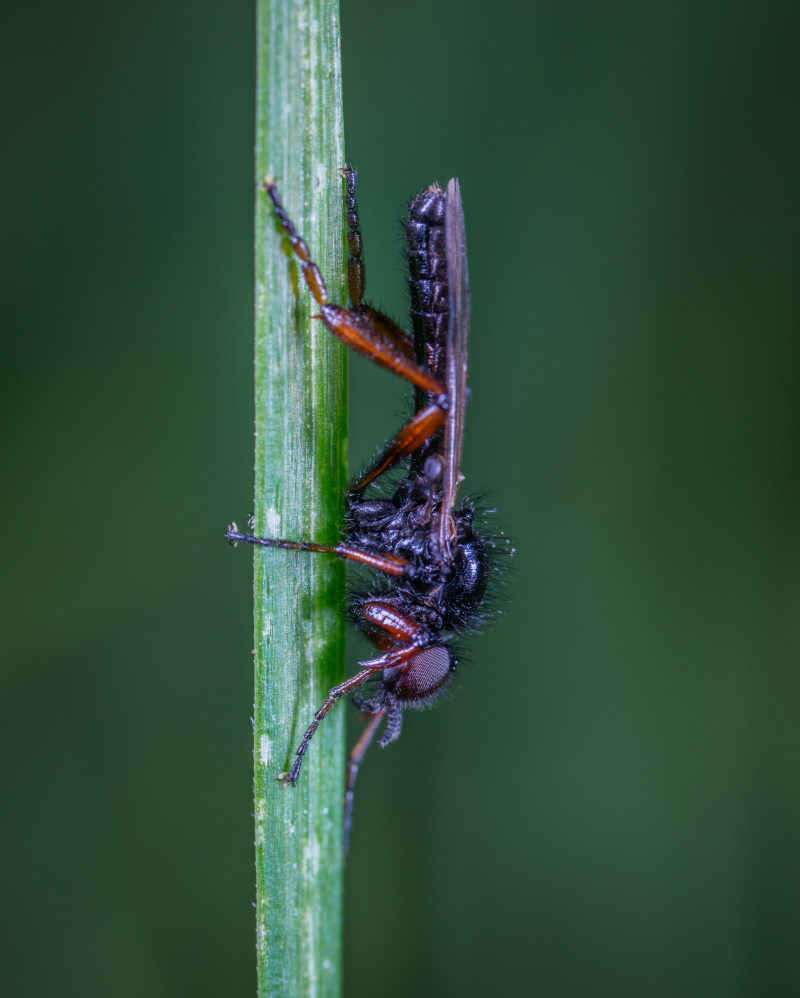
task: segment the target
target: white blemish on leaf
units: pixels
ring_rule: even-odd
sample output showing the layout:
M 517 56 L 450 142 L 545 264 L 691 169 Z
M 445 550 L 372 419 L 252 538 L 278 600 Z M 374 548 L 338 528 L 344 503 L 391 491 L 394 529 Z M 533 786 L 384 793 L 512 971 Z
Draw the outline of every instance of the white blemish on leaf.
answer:
M 260 741 L 260 758 L 262 763 L 266 768 L 270 765 L 272 757 L 271 752 L 272 744 L 271 740 L 267 734 L 262 734 Z
M 267 530 L 267 536 L 275 538 L 279 537 L 280 533 L 281 518 L 280 515 L 274 507 L 270 507 L 265 514 L 265 519 Z
M 318 839 L 314 838 L 306 847 L 304 851 L 304 857 L 307 871 L 316 877 L 319 872 L 321 863 L 321 847 Z
M 316 956 L 315 937 L 315 923 L 314 912 L 311 910 L 307 910 L 305 916 L 307 939 L 308 969 L 308 992 L 309 996 L 315 996 L 317 993 L 317 974 L 315 956 Z
M 257 800 L 255 806 L 255 843 L 257 847 L 263 847 L 266 843 L 266 808 L 264 800 Z

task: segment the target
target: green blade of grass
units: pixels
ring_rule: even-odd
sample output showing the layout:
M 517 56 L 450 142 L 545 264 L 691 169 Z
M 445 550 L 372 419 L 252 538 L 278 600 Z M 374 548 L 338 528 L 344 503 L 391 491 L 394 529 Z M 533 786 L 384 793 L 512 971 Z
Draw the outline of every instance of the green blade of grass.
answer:
M 301 736 L 331 687 L 343 678 L 344 626 L 341 614 L 345 566 L 330 556 L 291 551 L 255 549 L 255 695 L 254 722 L 258 977 L 260 996 L 336 996 L 341 994 L 342 907 L 342 807 L 344 772 L 344 711 L 330 711 L 311 745 L 296 789 L 277 781 L 278 773 L 288 769 Z M 266 194 L 256 194 L 256 349 L 255 531 L 258 535 L 337 544 L 347 467 L 346 350 L 313 315 L 318 310 L 283 243 Z M 338 1 L 334 0 L 258 0 L 256 181 L 259 187 L 266 174 L 278 178 L 281 198 L 327 281 L 331 301 L 345 301 L 343 198 L 339 170 L 344 164 Z

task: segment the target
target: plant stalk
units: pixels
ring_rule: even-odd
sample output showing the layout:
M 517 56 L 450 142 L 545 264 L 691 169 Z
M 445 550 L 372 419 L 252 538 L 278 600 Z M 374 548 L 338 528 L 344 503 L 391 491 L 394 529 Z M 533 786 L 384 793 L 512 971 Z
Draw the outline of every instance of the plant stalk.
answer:
M 258 0 L 255 254 L 256 300 L 255 386 L 256 394 L 255 531 L 259 536 L 338 543 L 347 469 L 347 351 L 313 315 L 318 310 L 277 228 L 268 197 L 260 188 L 266 175 L 278 178 L 281 199 L 325 277 L 331 301 L 345 303 L 345 237 L 341 169 L 344 159 L 338 0 Z M 289 769 L 302 735 L 329 691 L 344 676 L 344 624 L 340 610 L 344 591 L 344 565 L 330 555 L 256 548 L 254 577 L 255 633 L 254 761 L 258 991 L 260 996 L 340 996 L 342 988 L 344 710 L 331 710 L 311 743 L 296 788 L 278 781 L 278 774 Z

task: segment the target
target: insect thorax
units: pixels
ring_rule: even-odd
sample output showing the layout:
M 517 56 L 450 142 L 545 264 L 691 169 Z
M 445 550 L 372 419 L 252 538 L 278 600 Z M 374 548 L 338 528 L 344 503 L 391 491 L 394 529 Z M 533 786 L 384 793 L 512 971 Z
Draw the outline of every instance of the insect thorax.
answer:
M 348 512 L 349 525 L 348 536 L 353 543 L 376 552 L 389 550 L 413 563 L 415 571 L 411 578 L 393 581 L 392 589 L 404 607 L 413 607 L 433 630 L 461 630 L 469 626 L 484 593 L 489 570 L 484 542 L 472 529 L 473 513 L 470 504 L 452 512 L 457 536 L 451 546 L 452 557 L 447 561 L 439 549 L 438 532 L 435 528 L 440 513 L 439 484 L 432 484 L 423 473 L 401 480 L 391 499 L 362 500 L 359 496 L 351 499 Z

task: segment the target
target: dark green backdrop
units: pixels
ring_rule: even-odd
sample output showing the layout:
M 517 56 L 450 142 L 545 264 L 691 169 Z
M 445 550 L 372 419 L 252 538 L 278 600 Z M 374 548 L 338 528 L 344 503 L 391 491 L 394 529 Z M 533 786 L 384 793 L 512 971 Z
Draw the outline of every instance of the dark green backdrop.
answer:
M 362 212 L 371 296 L 403 315 L 398 217 L 415 189 L 458 173 L 465 202 L 473 290 L 472 389 L 465 463 L 470 488 L 488 490 L 518 548 L 513 596 L 499 625 L 475 642 L 457 696 L 432 713 L 410 716 L 401 743 L 369 759 L 361 780 L 347 898 L 348 995 L 747 998 L 800 994 L 798 739 L 798 206 L 796 5 L 748 2 L 498 3 L 342 0 L 348 157 L 362 170 Z M 253 12 L 250 3 L 43 3 L 6 14 L 1 65 L 4 120 L 2 592 L 0 988 L 5 996 L 194 998 L 254 993 L 251 795 L 251 557 L 222 543 L 225 521 L 249 512 L 252 492 L 251 291 Z M 362 463 L 403 409 L 394 381 L 353 360 L 351 458 Z

